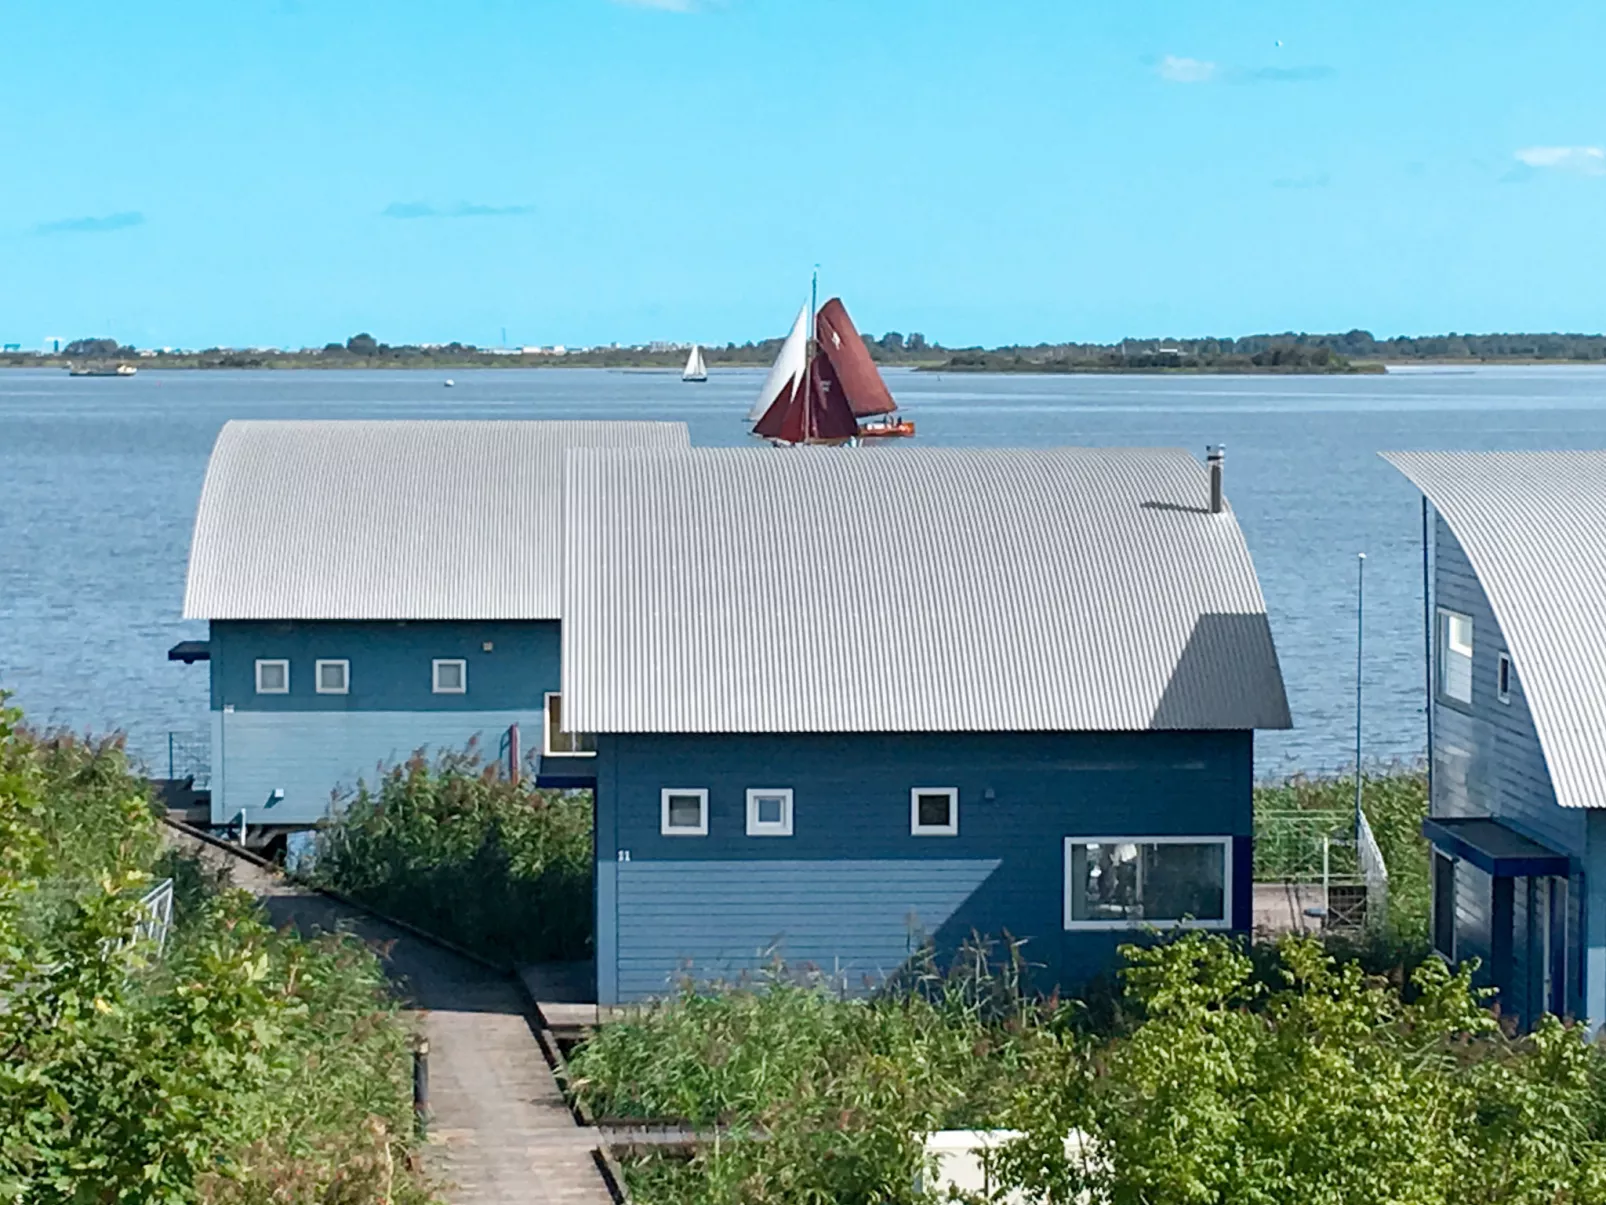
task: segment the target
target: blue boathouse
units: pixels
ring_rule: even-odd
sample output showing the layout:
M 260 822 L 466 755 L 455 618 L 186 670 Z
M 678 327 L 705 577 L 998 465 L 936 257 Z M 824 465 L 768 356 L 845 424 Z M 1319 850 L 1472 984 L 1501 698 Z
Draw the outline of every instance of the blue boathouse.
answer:
M 775 957 L 816 966 L 857 990 L 898 968 L 927 937 L 949 950 L 975 932 L 1023 938 L 1039 984 L 1074 986 L 1112 965 L 1115 946 L 1152 925 L 1247 930 L 1251 922 L 1253 731 L 1291 723 L 1264 603 L 1240 527 L 1205 467 L 1181 450 L 788 449 L 576 450 L 569 453 L 561 662 L 565 723 L 596 736 L 597 991 L 603 1004 L 663 994 L 680 975 L 734 977 Z
M 173 650 L 178 659 L 208 659 L 211 673 L 212 823 L 289 828 L 309 826 L 327 814 L 332 793 L 420 750 L 459 750 L 475 739 L 490 759 L 514 725 L 546 781 L 588 787 L 594 779 L 589 745 L 563 731 L 559 687 L 564 458 L 568 448 L 590 446 L 685 448 L 682 423 L 495 421 L 251 421 L 227 423 L 217 439 L 203 486 L 192 543 L 184 615 L 209 621 L 209 640 Z
M 1528 1026 L 1544 1012 L 1584 1019 L 1595 1029 L 1606 1019 L 1606 643 L 1600 639 L 1600 615 L 1606 603 L 1606 453 L 1598 452 L 1394 453 L 1386 457 L 1422 491 L 1426 630 L 1428 641 L 1430 816 L 1423 828 L 1434 849 L 1432 936 L 1435 949 L 1451 962 L 1478 958 L 1480 982 L 1497 989 L 1501 1010 Z

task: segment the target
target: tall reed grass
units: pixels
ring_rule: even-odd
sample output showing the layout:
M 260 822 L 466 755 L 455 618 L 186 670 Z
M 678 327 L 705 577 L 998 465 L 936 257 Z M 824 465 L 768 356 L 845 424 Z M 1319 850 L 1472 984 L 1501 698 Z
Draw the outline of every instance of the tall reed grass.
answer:
M 544 791 L 506 779 L 495 766 L 485 766 L 473 746 L 429 761 L 420 756 L 389 769 L 337 805 L 331 822 L 318 833 L 310 858 L 297 871 L 315 885 L 330 887 L 502 964 L 582 959 L 590 954 L 593 923 L 592 876 L 592 803 L 589 793 Z

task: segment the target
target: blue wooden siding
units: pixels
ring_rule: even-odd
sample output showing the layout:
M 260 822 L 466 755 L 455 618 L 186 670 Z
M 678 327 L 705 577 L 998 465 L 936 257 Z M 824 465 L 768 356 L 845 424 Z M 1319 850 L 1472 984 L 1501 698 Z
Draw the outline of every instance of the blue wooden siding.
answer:
M 513 723 L 519 724 L 523 750 L 539 751 L 544 711 L 530 710 L 426 712 L 422 711 L 213 711 L 212 715 L 212 823 L 233 823 L 243 806 L 250 824 L 311 824 L 327 815 L 333 791 L 353 789 L 360 779 L 375 782 L 380 765 L 397 765 L 422 748 L 430 754 L 462 749 L 475 738 L 487 759 L 495 759 L 502 736 Z M 283 800 L 267 810 L 266 805 L 274 790 L 284 791 Z
M 598 738 L 598 829 L 599 991 L 625 998 L 661 991 L 684 965 L 729 974 L 764 962 L 763 950 L 777 943 L 789 958 L 871 975 L 923 933 L 950 950 L 974 932 L 1023 938 L 1039 984 L 1078 985 L 1113 965 L 1115 947 L 1135 932 L 1064 932 L 1064 838 L 1210 835 L 1234 837 L 1233 917 L 1240 927 L 1249 923 L 1252 733 L 1091 734 L 621 735 Z M 910 834 L 910 791 L 915 786 L 959 789 L 959 835 L 919 838 Z M 659 832 L 663 788 L 701 788 L 709 791 L 709 836 L 667 838 Z M 749 788 L 792 788 L 794 836 L 747 837 L 744 795 Z M 698 902 L 717 883 L 723 907 Z
M 1562 809 L 1558 804 L 1522 684 L 1521 668 L 1513 658 L 1509 679 L 1509 702 L 1498 698 L 1499 657 L 1510 652 L 1487 597 L 1462 547 L 1441 517 L 1435 515 L 1433 574 L 1436 607 L 1469 615 L 1473 624 L 1472 703 L 1433 699 L 1433 798 L 1430 809 L 1435 816 L 1497 816 L 1517 831 L 1579 860 L 1586 854 L 1586 816 L 1582 809 Z M 1502 1007 L 1529 1021 L 1537 998 L 1532 986 L 1543 978 L 1537 959 L 1542 943 L 1530 951 L 1530 882 L 1519 878 L 1511 883 L 1509 934 L 1496 932 L 1494 881 L 1465 862 L 1457 867 L 1457 955 L 1480 958 L 1479 982 L 1488 985 L 1503 977 L 1508 990 Z M 1565 925 L 1568 945 L 1566 1007 L 1577 1013 L 1582 1007 L 1580 967 L 1583 935 L 1583 876 L 1578 872 L 1570 880 Z M 1435 630 L 1434 655 L 1438 657 L 1438 634 Z M 1509 936 L 1509 953 L 1501 944 Z
M 212 709 L 293 712 L 387 711 L 466 712 L 542 708 L 544 692 L 560 689 L 560 626 L 557 621 L 493 622 L 214 621 L 210 626 Z M 255 663 L 258 658 L 290 660 L 290 690 L 287 695 L 257 694 L 255 687 Z M 316 693 L 313 670 L 318 659 L 342 659 L 350 662 L 350 690 L 341 696 Z M 462 694 L 434 694 L 431 663 L 436 659 L 461 659 L 467 662 L 467 690 Z

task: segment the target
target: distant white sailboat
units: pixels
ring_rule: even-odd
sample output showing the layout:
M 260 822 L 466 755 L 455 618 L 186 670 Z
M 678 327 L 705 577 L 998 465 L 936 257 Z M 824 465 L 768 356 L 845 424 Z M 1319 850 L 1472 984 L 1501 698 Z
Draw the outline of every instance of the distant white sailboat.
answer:
M 694 344 L 692 348 L 682 374 L 682 381 L 687 382 L 705 382 L 707 378 L 707 371 L 705 361 L 699 345 Z

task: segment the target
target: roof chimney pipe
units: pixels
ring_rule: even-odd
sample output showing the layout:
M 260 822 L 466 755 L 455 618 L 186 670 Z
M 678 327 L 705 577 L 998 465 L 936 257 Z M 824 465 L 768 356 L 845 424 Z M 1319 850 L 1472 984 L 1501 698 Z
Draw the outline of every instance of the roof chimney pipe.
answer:
M 1210 499 L 1210 513 L 1220 514 L 1224 506 L 1223 489 L 1224 445 L 1208 445 L 1207 450 L 1207 465 L 1209 473 Z

